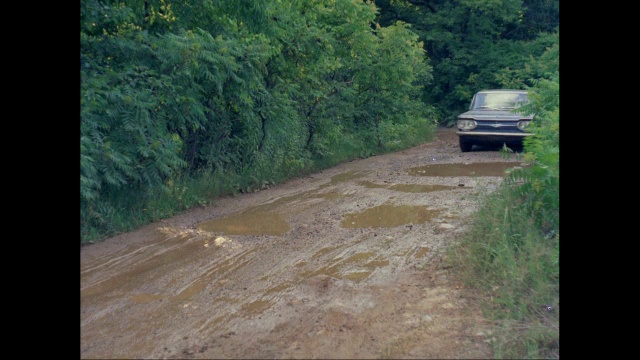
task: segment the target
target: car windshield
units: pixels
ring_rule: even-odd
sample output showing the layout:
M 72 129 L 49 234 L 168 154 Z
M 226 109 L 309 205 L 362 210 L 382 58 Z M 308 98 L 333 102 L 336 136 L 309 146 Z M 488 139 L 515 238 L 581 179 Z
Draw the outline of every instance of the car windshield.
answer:
M 487 93 L 479 93 L 474 97 L 471 109 L 475 110 L 478 109 L 504 110 L 513 109 L 520 106 L 524 103 L 529 102 L 526 93 L 500 92 L 489 92 Z

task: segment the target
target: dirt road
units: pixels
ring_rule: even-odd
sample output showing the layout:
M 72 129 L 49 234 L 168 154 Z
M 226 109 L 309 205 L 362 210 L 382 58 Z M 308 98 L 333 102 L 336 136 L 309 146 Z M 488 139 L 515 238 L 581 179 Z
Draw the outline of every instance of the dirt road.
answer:
M 217 200 L 214 206 L 197 209 L 81 249 L 81 358 L 491 358 L 490 335 L 470 289 L 462 288 L 441 261 L 444 248 L 455 242 L 468 227 L 481 195 L 496 188 L 505 169 L 520 163 L 505 159 L 494 149 L 461 153 L 454 129 L 439 129 L 435 141 L 400 152 L 349 162 L 313 175 L 293 180 L 258 192 Z

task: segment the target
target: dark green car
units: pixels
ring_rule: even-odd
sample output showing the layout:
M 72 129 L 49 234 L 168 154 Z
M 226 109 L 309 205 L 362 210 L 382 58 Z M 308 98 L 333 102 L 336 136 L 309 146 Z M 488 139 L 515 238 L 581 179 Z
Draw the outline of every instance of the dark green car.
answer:
M 457 124 L 460 149 L 464 152 L 471 151 L 474 144 L 492 144 L 497 145 L 504 144 L 511 148 L 522 148 L 522 141 L 524 137 L 534 134 L 524 131 L 533 118 L 534 114 L 523 114 L 516 111 L 520 106 L 528 102 L 527 91 L 523 90 L 515 90 L 497 89 L 479 91 L 473 97 L 468 111 L 458 116 Z

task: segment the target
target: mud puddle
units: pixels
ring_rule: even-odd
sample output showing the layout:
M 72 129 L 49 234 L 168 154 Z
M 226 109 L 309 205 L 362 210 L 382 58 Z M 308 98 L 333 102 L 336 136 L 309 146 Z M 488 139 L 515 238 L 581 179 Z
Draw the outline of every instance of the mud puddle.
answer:
M 488 163 L 464 163 L 442 164 L 435 164 L 409 168 L 408 170 L 408 174 L 416 176 L 449 177 L 464 176 L 487 176 L 500 177 L 505 175 L 505 171 L 512 168 L 520 166 L 521 162 L 490 162 Z
M 423 206 L 397 205 L 380 205 L 358 213 L 353 213 L 347 214 L 341 223 L 341 227 L 350 228 L 387 227 L 396 227 L 407 224 L 421 224 L 430 220 L 441 212 L 440 210 L 431 210 Z
M 280 235 L 285 233 L 291 229 L 289 225 L 280 214 L 274 212 L 256 211 L 248 211 L 232 216 L 213 220 L 206 222 L 198 226 L 199 229 L 211 232 L 217 233 L 237 235 Z

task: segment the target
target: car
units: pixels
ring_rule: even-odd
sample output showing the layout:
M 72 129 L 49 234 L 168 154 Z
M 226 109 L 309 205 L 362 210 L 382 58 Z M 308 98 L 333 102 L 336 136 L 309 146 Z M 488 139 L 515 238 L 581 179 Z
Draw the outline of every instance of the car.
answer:
M 527 90 L 492 89 L 477 92 L 473 97 L 468 111 L 458 115 L 456 133 L 459 138 L 459 145 L 462 152 L 470 152 L 474 145 L 504 145 L 512 149 L 522 149 L 523 139 L 534 134 L 525 130 L 533 119 L 534 114 L 524 114 L 516 110 L 529 101 Z

